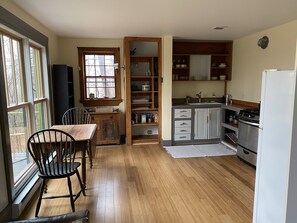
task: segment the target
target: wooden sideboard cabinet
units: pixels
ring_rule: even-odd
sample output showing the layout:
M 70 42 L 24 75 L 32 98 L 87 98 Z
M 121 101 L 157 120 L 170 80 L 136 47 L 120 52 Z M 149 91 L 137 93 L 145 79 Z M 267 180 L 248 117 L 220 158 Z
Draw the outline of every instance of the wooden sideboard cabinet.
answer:
M 97 145 L 118 144 L 120 144 L 120 129 L 119 131 L 120 125 L 120 114 L 119 112 L 105 113 L 99 113 L 93 112 L 91 113 L 92 119 L 92 123 L 97 124 Z

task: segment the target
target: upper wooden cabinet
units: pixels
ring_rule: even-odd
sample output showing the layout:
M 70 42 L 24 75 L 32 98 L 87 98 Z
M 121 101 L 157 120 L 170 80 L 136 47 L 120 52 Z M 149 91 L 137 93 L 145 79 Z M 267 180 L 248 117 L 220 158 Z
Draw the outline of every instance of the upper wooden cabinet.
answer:
M 189 42 L 181 41 L 173 41 L 173 55 L 172 62 L 173 66 L 172 75 L 173 75 L 172 79 L 173 81 L 196 80 L 220 80 L 220 75 L 225 75 L 227 80 L 231 80 L 232 74 L 232 51 L 233 41 L 193 41 Z
M 126 142 L 128 145 L 135 144 L 160 143 L 161 139 L 161 70 L 161 57 L 161 38 L 151 38 L 125 37 L 125 51 L 126 85 Z

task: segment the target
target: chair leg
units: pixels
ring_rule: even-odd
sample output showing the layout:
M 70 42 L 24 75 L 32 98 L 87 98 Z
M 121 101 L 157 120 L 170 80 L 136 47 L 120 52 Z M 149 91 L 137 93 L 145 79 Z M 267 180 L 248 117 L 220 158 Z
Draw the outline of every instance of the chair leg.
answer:
M 78 178 L 80 186 L 84 196 L 86 196 L 85 192 L 85 188 L 83 184 L 78 170 L 76 170 L 76 174 Z
M 44 179 L 42 179 L 42 182 L 40 188 L 39 196 L 37 204 L 35 213 L 35 217 L 37 217 L 40 209 L 42 197 L 44 190 L 44 188 L 46 184 L 46 180 Z
M 68 183 L 69 193 L 70 197 L 70 201 L 73 213 L 74 211 L 75 213 L 74 199 L 73 200 L 72 187 L 70 177 L 69 176 L 67 177 Z
M 92 152 L 92 148 L 91 141 L 88 141 L 87 150 L 87 151 L 89 158 L 90 167 L 91 169 L 93 165 L 92 158 L 93 160 Z

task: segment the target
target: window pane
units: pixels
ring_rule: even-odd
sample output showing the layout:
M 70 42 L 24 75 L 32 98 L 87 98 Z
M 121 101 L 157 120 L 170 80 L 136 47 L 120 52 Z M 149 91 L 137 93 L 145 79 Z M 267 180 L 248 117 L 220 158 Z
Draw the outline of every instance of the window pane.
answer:
M 95 98 L 115 98 L 115 80 L 114 59 L 114 55 L 103 55 L 95 54 L 93 55 L 85 55 L 85 60 L 86 82 L 86 89 L 87 97 L 88 99 L 91 92 L 95 95 Z M 107 77 L 113 77 L 111 78 L 105 78 Z
M 112 55 L 106 55 L 105 58 L 105 64 L 108 65 L 112 65 L 113 67 L 114 63 L 114 56 Z
M 34 105 L 35 108 L 34 111 L 35 122 L 36 130 L 41 130 L 46 128 L 47 126 L 47 118 L 46 107 L 46 102 L 41 102 Z
M 114 72 L 114 66 L 106 66 L 106 76 L 114 76 L 115 75 Z
M 15 81 L 13 71 L 13 58 L 12 43 L 11 38 L 7 37 L 8 36 L 3 36 L 4 56 L 4 62 L 6 74 L 6 78 L 5 79 L 6 83 L 7 100 L 8 106 L 14 105 L 18 102 L 16 100 L 15 87 Z
M 96 65 L 100 65 L 104 66 L 105 64 L 105 56 L 103 55 L 95 55 L 95 63 Z
M 16 80 L 16 87 L 18 103 L 26 101 L 24 99 L 24 98 L 22 78 L 22 68 L 21 57 L 20 46 L 20 42 L 15 40 L 12 41 L 13 45 L 14 65 L 15 76 Z
M 16 183 L 26 171 L 33 163 L 32 159 L 30 155 L 27 150 L 26 145 L 27 139 L 29 135 L 28 126 L 28 108 L 22 108 L 8 113 L 9 128 L 11 145 L 11 151 L 13 167 L 14 182 Z
M 30 59 L 31 73 L 32 79 L 33 95 L 34 99 L 43 98 L 43 88 L 42 77 L 41 62 L 41 58 L 40 49 L 38 49 L 34 47 L 31 46 L 30 49 Z
M 99 77 L 97 78 L 87 78 L 86 89 L 87 87 L 87 94 L 88 96 L 91 92 L 92 93 L 95 95 L 95 98 L 114 98 L 115 96 L 115 78 L 111 78 Z

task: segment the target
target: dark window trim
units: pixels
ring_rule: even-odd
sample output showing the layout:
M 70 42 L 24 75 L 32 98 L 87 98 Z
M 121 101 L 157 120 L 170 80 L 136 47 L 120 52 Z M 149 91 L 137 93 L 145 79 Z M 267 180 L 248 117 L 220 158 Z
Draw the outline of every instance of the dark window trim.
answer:
M 80 71 L 79 69 L 80 85 L 80 102 L 85 106 L 115 106 L 119 105 L 122 101 L 121 94 L 121 85 L 120 52 L 120 48 L 116 47 L 111 48 L 99 47 L 78 47 L 78 53 L 79 63 Z M 85 84 L 84 64 L 83 55 L 88 53 L 95 54 L 97 53 L 95 52 L 100 52 L 100 54 L 115 54 L 115 60 L 118 64 L 118 68 L 115 74 L 116 88 L 115 87 L 116 93 L 116 98 L 112 99 L 87 99 L 86 92 Z
M 9 133 L 8 117 L 7 109 L 0 109 L 0 124 L 2 140 L 2 144 L 5 166 L 7 185 L 8 197 L 9 203 L 7 207 L 1 212 L 1 216 L 7 216 L 7 211 L 9 217 L 11 214 L 11 206 L 13 201 L 21 192 L 22 188 L 18 191 L 14 192 L 14 183 L 12 171 L 11 153 L 10 154 L 11 149 Z M 48 41 L 48 37 L 44 35 L 16 16 L 1 6 L 0 7 L 0 23 L 6 27 L 28 38 L 45 47 L 46 51 L 47 61 L 47 65 L 48 71 L 50 71 L 49 60 Z M 4 77 L 3 73 L 4 71 L 2 53 L 1 41 L 0 43 L 0 107 L 7 108 L 5 86 Z M 52 83 L 49 79 L 47 83 Z

